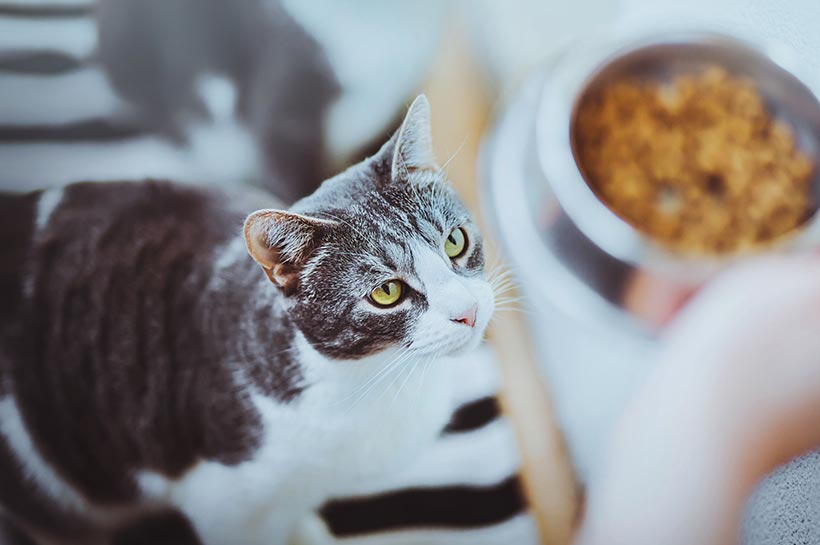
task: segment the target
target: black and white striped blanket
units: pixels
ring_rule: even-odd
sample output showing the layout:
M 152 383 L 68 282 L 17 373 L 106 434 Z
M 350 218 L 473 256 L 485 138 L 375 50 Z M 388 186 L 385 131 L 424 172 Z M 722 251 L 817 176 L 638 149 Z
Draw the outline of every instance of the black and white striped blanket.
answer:
M 402 545 L 414 543 L 445 544 L 537 544 L 536 528 L 521 493 L 518 472 L 520 462 L 512 426 L 500 413 L 497 395 L 499 385 L 495 357 L 489 347 L 485 347 L 460 359 L 462 381 L 459 386 L 459 401 L 449 424 L 435 444 L 405 470 L 380 482 L 362 483 L 360 490 L 352 491 L 350 496 L 328 502 L 313 520 L 306 523 L 304 544 L 340 543 L 362 545 L 374 543 Z

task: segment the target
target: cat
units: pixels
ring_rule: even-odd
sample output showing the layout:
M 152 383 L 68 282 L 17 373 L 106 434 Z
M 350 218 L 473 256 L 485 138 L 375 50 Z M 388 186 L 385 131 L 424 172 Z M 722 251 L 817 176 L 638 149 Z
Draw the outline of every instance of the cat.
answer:
M 116 528 L 139 514 L 174 509 L 184 514 L 204 544 L 287 543 L 299 518 L 359 480 L 399 469 L 442 431 L 450 415 L 449 393 L 457 377 L 451 372 L 450 357 L 478 346 L 494 309 L 493 291 L 485 276 L 481 234 L 437 165 L 432 149 L 429 105 L 423 94 L 413 102 L 400 128 L 375 155 L 333 177 L 288 210 L 262 209 L 247 215 L 248 205 L 217 191 L 161 181 L 82 183 L 43 192 L 0 197 L 3 225 L 0 234 L 0 486 L 0 509 L 39 543 L 104 543 Z

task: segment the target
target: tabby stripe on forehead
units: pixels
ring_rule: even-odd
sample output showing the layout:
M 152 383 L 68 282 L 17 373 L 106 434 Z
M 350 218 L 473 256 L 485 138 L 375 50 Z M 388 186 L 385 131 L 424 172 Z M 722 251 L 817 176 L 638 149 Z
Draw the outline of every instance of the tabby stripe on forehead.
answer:
M 514 475 L 494 485 L 485 487 L 469 486 L 406 489 L 373 496 L 334 501 L 325 505 L 320 512 L 332 533 L 338 537 L 348 537 L 360 534 L 383 531 L 427 527 L 464 529 L 498 524 L 510 519 L 524 511 L 525 505 L 518 477 Z

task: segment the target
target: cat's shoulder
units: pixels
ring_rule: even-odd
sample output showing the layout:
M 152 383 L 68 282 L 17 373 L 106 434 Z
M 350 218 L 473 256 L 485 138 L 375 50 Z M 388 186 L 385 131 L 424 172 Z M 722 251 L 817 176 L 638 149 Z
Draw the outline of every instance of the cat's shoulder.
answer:
M 256 209 L 278 207 L 276 199 L 262 190 L 244 188 L 225 191 L 211 187 L 193 185 L 158 179 L 147 179 L 136 181 L 81 182 L 24 194 L 0 193 L 0 214 L 3 218 L 0 228 L 2 235 L 16 238 L 18 242 L 30 237 L 19 234 L 33 235 L 51 227 L 63 234 L 71 235 L 75 230 L 86 232 L 90 229 L 99 229 L 112 224 L 138 226 L 158 222 L 172 222 L 178 226 L 190 225 L 204 228 L 203 236 L 209 231 L 223 232 L 227 229 L 233 232 L 240 225 L 245 215 Z
M 189 185 L 161 179 L 146 179 L 138 181 L 81 182 L 41 192 L 38 201 L 38 223 L 41 227 L 65 214 L 73 215 L 82 214 L 89 219 L 101 216 L 107 216 L 118 221 L 129 219 L 136 220 L 141 218 L 174 217 L 181 221 L 188 221 L 202 215 L 212 215 L 230 211 L 233 204 L 226 194 L 214 188 Z

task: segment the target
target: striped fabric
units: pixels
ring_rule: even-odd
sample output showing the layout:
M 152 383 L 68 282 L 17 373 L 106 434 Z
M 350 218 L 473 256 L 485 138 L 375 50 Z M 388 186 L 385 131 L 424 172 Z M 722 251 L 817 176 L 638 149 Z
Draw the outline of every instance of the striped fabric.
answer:
M 208 114 L 185 125 L 183 134 L 170 134 L 143 120 L 112 84 L 100 59 L 95 5 L 92 0 L 0 0 L 0 189 L 23 191 L 75 181 L 158 177 L 217 184 L 226 180 L 259 181 L 264 169 L 258 137 L 235 117 L 239 91 L 234 81 L 216 77 L 202 78 L 196 88 Z M 300 542 L 307 545 L 320 544 L 520 544 L 537 543 L 536 532 L 521 495 L 518 478 L 519 459 L 510 425 L 500 414 L 497 398 L 498 380 L 491 350 L 485 348 L 458 361 L 462 365 L 460 390 L 451 421 L 435 445 L 400 472 L 380 482 L 364 482 L 343 497 L 331 500 L 301 526 Z M 152 522 L 123 534 L 122 543 L 188 543 L 180 537 L 165 541 L 141 538 L 145 535 L 186 535 L 185 524 Z M 0 527 L 0 542 L 13 541 Z
M 0 190 L 22 191 L 83 180 L 162 178 L 215 185 L 237 180 L 273 189 L 288 201 L 311 189 L 320 179 L 323 111 L 333 98 L 336 84 L 320 52 L 271 0 L 247 0 L 234 6 L 223 0 L 201 0 L 197 3 L 107 0 L 0 0 Z M 240 22 L 262 21 L 239 40 L 228 30 L 220 34 L 188 25 L 188 19 L 205 27 L 220 20 L 222 11 L 237 11 Z M 256 48 L 259 52 L 242 71 L 225 67 L 225 57 L 242 56 Z M 165 14 L 187 19 L 175 25 L 156 24 Z M 180 46 L 178 54 L 158 50 L 153 41 Z M 302 110 L 286 117 L 297 93 Z M 131 25 L 132 20 L 155 23 L 156 29 Z M 302 124 L 298 131 L 286 131 L 295 122 Z M 207 43 L 211 57 L 200 52 Z M 291 43 L 299 46 L 295 52 L 286 50 Z M 143 84 L 137 89 L 127 87 L 136 81 Z M 303 82 L 309 93 L 297 88 Z M 291 85 L 276 87 L 280 80 Z
M 7 190 L 26 191 L 46 185 L 58 185 L 80 180 L 102 180 L 120 178 L 166 177 L 211 183 L 248 175 L 247 157 L 253 158 L 253 143 L 235 123 L 220 116 L 233 108 L 231 89 L 211 89 L 213 96 L 204 98 L 211 108 L 217 108 L 215 121 L 206 126 L 192 126 L 188 145 L 181 145 L 136 119 L 128 104 L 112 87 L 97 56 L 97 27 L 94 2 L 90 0 L 0 0 L 0 98 L 0 188 Z M 224 163 L 208 160 L 211 144 L 218 141 L 227 145 Z
M 94 178 L 96 158 L 108 154 L 110 142 L 140 136 L 140 131 L 126 123 L 122 116 L 124 106 L 108 83 L 100 67 L 94 60 L 97 36 L 93 2 L 88 0 L 4 0 L 0 4 L 0 102 L 0 187 L 7 190 L 27 190 L 47 185 Z
M 379 482 L 365 483 L 345 497 L 331 500 L 313 517 L 304 523 L 301 544 L 310 545 L 339 543 L 354 545 L 377 544 L 397 545 L 421 543 L 430 544 L 534 544 L 538 542 L 534 522 L 528 513 L 521 491 L 518 473 L 520 461 L 511 424 L 501 415 L 496 395 L 499 385 L 494 354 L 487 346 L 458 359 L 461 381 L 451 421 L 435 444 L 403 471 Z

